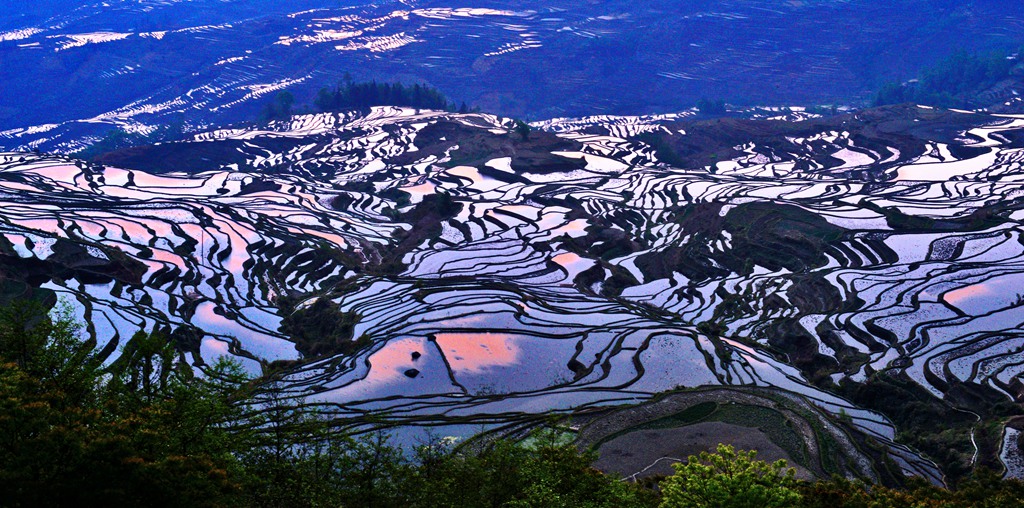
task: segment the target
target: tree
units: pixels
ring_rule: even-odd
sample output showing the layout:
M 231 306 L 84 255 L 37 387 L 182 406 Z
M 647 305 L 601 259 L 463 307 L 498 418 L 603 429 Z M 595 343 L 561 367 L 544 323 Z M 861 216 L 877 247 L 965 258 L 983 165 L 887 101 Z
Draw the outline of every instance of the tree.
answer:
M 149 334 L 140 330 L 136 332 L 122 350 L 120 357 L 111 369 L 115 375 L 110 385 L 111 389 L 117 390 L 120 394 L 133 399 L 141 405 L 155 402 L 167 393 L 168 383 L 175 367 L 174 363 L 176 352 L 167 335 L 160 330 L 155 330 Z
M 285 90 L 278 93 L 276 100 L 279 110 L 282 116 L 287 117 L 291 115 L 292 108 L 295 99 L 293 94 Z
M 523 141 L 527 140 L 532 130 L 531 126 L 523 120 L 516 119 L 514 122 L 513 131 L 519 135 L 520 135 Z
M 17 368 L 32 378 L 59 389 L 69 398 L 68 403 L 78 405 L 87 403 L 94 395 L 94 379 L 98 374 L 98 369 L 89 344 L 80 338 L 81 326 L 75 320 L 71 307 L 65 302 L 60 303 L 51 314 L 41 303 L 34 301 L 16 301 L 0 307 L 0 361 L 13 362 Z
M 559 434 L 542 432 L 532 437 L 533 445 L 503 439 L 460 448 L 452 438 L 433 439 L 416 450 L 417 467 L 404 484 L 412 497 L 411 507 L 454 508 L 469 506 L 488 506 L 512 508 L 596 508 L 601 507 L 628 508 L 654 505 L 652 492 L 643 490 L 635 484 L 602 473 L 591 466 L 597 455 L 593 452 L 581 453 L 573 444 L 559 444 Z
M 700 507 L 743 508 L 786 507 L 795 506 L 802 498 L 797 490 L 798 482 L 795 477 L 795 470 L 787 467 L 786 461 L 782 460 L 770 464 L 756 459 L 756 451 L 737 451 L 731 446 L 719 444 L 715 454 L 702 452 L 699 457 L 690 456 L 685 464 L 679 463 L 672 465 L 677 472 L 661 483 L 663 498 L 660 507 L 665 508 Z
M 261 120 L 267 121 L 291 118 L 292 113 L 292 109 L 295 99 L 292 93 L 285 90 L 278 93 L 275 97 L 273 101 L 265 105 L 261 115 Z M 318 96 L 317 101 L 322 99 Z
M 376 106 L 399 106 L 446 111 L 455 109 L 456 105 L 448 100 L 440 91 L 423 84 L 414 84 L 411 88 L 399 83 L 380 83 L 376 81 L 356 83 L 347 78 L 343 83 L 332 89 L 324 88 L 319 91 L 314 101 L 318 109 L 324 112 L 335 112 L 354 109 L 364 109 Z
M 81 328 L 67 304 L 50 314 L 44 306 L 33 303 L 12 303 L 0 311 L 0 493 L 0 506 L 234 506 L 237 487 L 232 471 L 238 468 L 233 453 L 245 446 L 237 440 L 241 433 L 228 431 L 228 424 L 238 419 L 227 394 L 217 382 L 167 371 L 166 338 L 158 334 L 140 334 L 141 343 L 128 353 L 131 369 L 112 373 L 101 367 L 91 351 L 94 344 L 80 337 Z M 218 363 L 208 375 L 209 379 L 230 377 L 232 369 Z
M 726 113 L 726 108 L 724 100 L 712 100 L 705 98 L 703 98 L 697 101 L 696 106 L 700 113 L 707 115 L 720 115 Z
M 875 96 L 874 105 L 879 106 L 909 102 L 941 107 L 972 107 L 972 102 L 979 93 L 1010 76 L 1011 71 L 1018 61 L 1003 50 L 989 53 L 971 53 L 961 50 L 941 61 L 921 71 L 919 78 L 905 83 L 889 82 L 884 84 Z

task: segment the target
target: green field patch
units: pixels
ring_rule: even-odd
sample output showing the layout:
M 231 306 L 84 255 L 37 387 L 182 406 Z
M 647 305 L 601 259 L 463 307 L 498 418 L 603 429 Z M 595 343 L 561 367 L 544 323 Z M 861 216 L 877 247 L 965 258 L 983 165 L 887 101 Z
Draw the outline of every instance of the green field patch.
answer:
M 718 410 L 707 418 L 706 421 L 719 421 L 747 427 L 754 427 L 766 434 L 770 440 L 785 450 L 793 459 L 801 464 L 805 465 L 809 462 L 803 440 L 797 431 L 785 416 L 779 412 L 765 407 L 734 404 L 721 405 Z
M 577 432 L 564 428 L 548 428 L 531 434 L 518 442 L 518 446 L 532 450 L 536 450 L 550 446 L 565 446 L 573 443 L 577 436 Z

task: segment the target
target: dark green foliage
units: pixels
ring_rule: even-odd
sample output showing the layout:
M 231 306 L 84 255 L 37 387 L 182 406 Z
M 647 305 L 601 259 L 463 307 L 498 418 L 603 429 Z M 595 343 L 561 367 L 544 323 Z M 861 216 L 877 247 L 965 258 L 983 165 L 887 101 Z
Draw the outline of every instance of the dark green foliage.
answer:
M 660 162 L 673 166 L 680 167 L 687 167 L 688 161 L 679 155 L 671 145 L 665 140 L 663 136 L 650 132 L 645 132 L 636 136 L 636 139 L 650 146 L 655 151 L 655 155 Z
M 703 98 L 697 101 L 696 106 L 700 113 L 706 115 L 722 115 L 727 112 L 724 100 L 712 100 L 707 98 Z
M 893 420 L 899 429 L 904 429 L 897 437 L 902 441 L 924 452 L 943 466 L 944 472 L 952 478 L 960 478 L 970 472 L 970 462 L 974 449 L 970 441 L 971 429 L 976 423 L 975 417 L 969 413 L 955 410 L 946 402 L 933 396 L 922 387 L 903 376 L 896 376 L 885 373 L 877 373 L 861 384 L 843 383 L 842 387 L 845 393 L 853 402 L 881 412 Z
M 676 473 L 661 483 L 663 499 L 660 508 L 766 508 L 773 507 L 784 508 L 796 505 L 801 499 L 794 469 L 788 468 L 785 459 L 770 464 L 756 459 L 756 451 L 737 451 L 731 446 L 719 444 L 716 453 L 702 452 L 699 457 L 690 456 L 687 463 L 678 463 L 674 465 Z
M 0 309 L 0 507 L 99 506 L 236 507 L 539 507 L 770 506 L 804 506 L 813 508 L 908 507 L 1017 507 L 1024 503 L 1024 483 L 981 471 L 959 483 L 956 492 L 911 480 L 907 489 L 897 490 L 840 479 L 804 484 L 793 479 L 782 462 L 770 465 L 726 447 L 677 467 L 678 473 L 653 489 L 606 475 L 590 467 L 596 455 L 562 443 L 556 433 L 540 433 L 523 442 L 500 440 L 457 447 L 453 438 L 432 439 L 409 454 L 391 445 L 386 434 L 376 433 L 357 439 L 333 433 L 334 425 L 315 410 L 299 405 L 274 383 L 247 377 L 234 362 L 220 360 L 195 377 L 163 330 L 136 334 L 113 365 L 99 366 L 67 309 L 48 315 L 46 307 L 19 303 Z M 683 420 L 698 419 L 717 409 L 713 403 L 679 415 Z
M 379 433 L 359 440 L 328 433 L 328 423 L 311 411 L 295 407 L 272 388 L 267 394 L 268 400 L 260 405 L 256 423 L 264 430 L 255 437 L 255 445 L 239 454 L 240 462 L 245 466 L 239 473 L 243 488 L 241 506 L 266 507 L 367 506 L 394 506 L 401 497 L 396 485 L 408 475 L 409 463 L 398 450 L 388 445 L 387 436 Z
M 353 329 L 359 318 L 357 314 L 350 312 L 342 312 L 329 298 L 319 297 L 312 304 L 298 308 L 283 301 L 279 303 L 285 316 L 281 325 L 281 331 L 290 337 L 296 345 L 296 349 L 308 359 L 328 354 L 349 354 L 368 345 L 368 339 L 353 340 Z
M 45 306 L 35 301 L 14 301 L 0 308 L 0 362 L 10 362 L 28 376 L 62 392 L 68 404 L 78 404 L 86 401 L 93 396 L 91 377 L 97 374 L 89 345 L 80 341 L 78 335 L 80 328 L 71 318 L 70 310 L 65 307 L 58 309 L 55 319 L 50 317 Z
M 911 478 L 904 489 L 895 489 L 837 477 L 813 482 L 801 482 L 794 479 L 784 460 L 771 464 L 756 460 L 751 452 L 735 451 L 730 446 L 720 445 L 717 454 L 702 453 L 700 457 L 691 456 L 687 464 L 675 464 L 676 474 L 661 482 L 662 499 L 661 508 L 681 506 L 694 507 L 763 507 L 768 506 L 818 508 L 992 508 L 1024 505 L 1024 482 L 1017 480 L 1004 480 L 990 470 L 980 470 L 953 490 L 938 487 L 918 478 Z
M 145 401 L 117 372 L 103 372 L 92 357 L 89 345 L 78 339 L 78 327 L 65 310 L 50 318 L 42 308 L 33 310 L 15 306 L 17 310 L 0 316 L 0 454 L 0 506 L 227 506 L 237 489 L 226 468 L 235 461 L 213 446 L 225 432 L 215 424 L 226 422 L 232 409 L 226 404 L 210 405 L 213 383 L 182 377 L 166 378 L 159 395 L 154 384 Z M 125 373 L 153 359 L 144 350 L 126 363 Z
M 753 263 L 774 270 L 784 268 L 796 272 L 804 271 L 827 263 L 825 252 L 831 244 L 840 240 L 846 232 L 843 228 L 833 225 L 820 216 L 795 206 L 759 202 L 738 205 L 726 214 L 724 228 L 733 235 L 733 252 L 748 253 Z M 735 260 L 725 260 L 730 268 L 741 273 L 750 273 L 749 269 Z
M 165 394 L 175 368 L 176 351 L 165 333 L 155 330 L 151 333 L 136 332 L 125 346 L 121 355 L 111 368 L 116 375 L 111 382 L 111 387 L 125 395 L 129 395 L 141 402 L 149 402 Z
M 109 131 L 101 138 L 86 148 L 71 155 L 75 157 L 86 160 L 90 160 L 97 156 L 118 150 L 164 142 L 179 140 L 185 136 L 185 129 L 183 124 L 176 122 L 172 122 L 162 125 L 148 135 L 135 132 L 129 132 L 119 127 Z
M 514 122 L 513 131 L 520 136 L 523 141 L 528 140 L 530 133 L 532 129 L 530 125 L 524 121 L 517 118 Z
M 329 506 L 390 507 L 483 506 L 645 506 L 638 501 L 653 495 L 590 468 L 593 455 L 580 455 L 573 446 L 549 442 L 530 449 L 500 440 L 480 452 L 457 451 L 443 440 L 421 447 L 413 458 L 390 445 L 384 433 L 356 439 L 330 434 L 330 423 L 312 410 L 294 404 L 275 384 L 257 387 L 232 362 L 218 361 L 200 379 L 175 362 L 176 356 L 162 332 L 138 333 L 115 366 L 102 370 L 93 365 L 88 347 L 77 339 L 77 327 L 66 312 L 52 320 L 41 307 L 10 307 L 0 319 L 0 507 L 92 506 L 205 506 L 304 507 Z
M 942 107 L 956 107 L 967 108 L 971 107 L 971 96 L 990 87 L 999 81 L 1007 78 L 1018 60 L 1010 58 L 1006 52 L 995 52 L 983 54 L 960 51 L 931 67 L 924 70 L 918 80 L 903 84 L 890 82 L 885 84 L 876 95 L 874 105 L 878 106 L 911 102 Z
M 324 88 L 320 90 L 314 102 L 321 111 L 334 112 L 357 109 L 363 109 L 375 106 L 399 106 L 447 111 L 456 109 L 456 105 L 448 100 L 440 91 L 426 85 L 418 84 L 408 87 L 400 83 L 379 83 L 375 81 L 358 83 L 349 81 L 332 89 Z M 468 107 L 463 103 L 462 108 L 468 112 Z
M 884 372 L 877 373 L 861 384 L 843 383 L 842 388 L 855 403 L 884 413 L 901 429 L 896 438 L 926 453 L 940 465 L 949 480 L 955 482 L 982 466 L 1001 467 L 994 457 L 998 454 L 1001 425 L 1007 418 L 1021 414 L 1022 409 L 1019 404 L 1007 403 L 1003 397 L 987 386 L 950 380 L 944 400 L 937 398 L 903 374 Z M 978 447 L 977 463 L 972 462 L 975 452 L 975 442 Z
M 275 120 L 284 120 L 290 118 L 292 114 L 292 109 L 295 99 L 293 94 L 285 90 L 278 93 L 272 102 L 266 104 L 263 109 L 260 116 L 260 120 L 264 122 Z
M 653 493 L 642 491 L 633 484 L 621 482 L 590 467 L 597 454 L 579 453 L 572 445 L 558 445 L 553 436 L 540 436 L 538 447 L 528 447 L 505 441 L 496 441 L 478 453 L 455 451 L 441 443 L 432 443 L 417 450 L 418 467 L 413 481 L 415 496 L 411 506 L 434 507 L 565 507 L 628 507 L 653 506 Z
M 912 480 L 906 489 L 899 490 L 836 477 L 830 480 L 802 484 L 799 489 L 804 498 L 799 506 L 807 508 L 990 508 L 1020 506 L 1024 505 L 1024 482 L 1017 480 L 1004 480 L 991 471 L 981 470 L 954 490 L 940 488 L 918 479 Z

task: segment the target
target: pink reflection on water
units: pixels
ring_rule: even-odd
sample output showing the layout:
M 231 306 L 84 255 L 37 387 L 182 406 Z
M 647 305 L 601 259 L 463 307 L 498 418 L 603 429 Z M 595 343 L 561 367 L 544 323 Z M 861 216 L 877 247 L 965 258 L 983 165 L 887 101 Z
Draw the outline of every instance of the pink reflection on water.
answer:
M 11 222 L 26 228 L 41 231 L 53 233 L 63 233 L 63 230 L 59 226 L 57 221 L 55 218 L 47 219 L 26 219 L 12 218 Z
M 435 336 L 437 344 L 447 359 L 452 371 L 459 373 L 468 373 L 473 374 L 485 372 L 488 368 L 510 366 L 517 363 L 520 350 L 516 344 L 513 336 L 506 334 L 485 332 L 487 333 L 440 333 Z
M 596 262 L 590 259 L 581 257 L 574 253 L 567 252 L 556 255 L 552 259 L 554 262 L 562 266 L 567 272 L 566 282 L 574 281 L 579 273 L 594 266 Z
M 125 219 L 108 219 L 109 224 L 119 226 L 129 237 L 133 243 L 140 244 L 147 244 L 148 242 L 153 236 L 145 225 Z
M 979 315 L 990 312 L 1013 307 L 1020 307 L 1024 301 L 1020 288 L 1024 275 L 1017 273 L 997 276 L 978 283 L 950 291 L 942 295 L 943 300 L 968 314 Z
M 72 165 L 62 165 L 60 166 L 53 166 L 35 167 L 25 171 L 28 173 L 33 173 L 46 178 L 65 183 L 74 184 L 77 176 L 81 173 L 81 169 Z
M 127 186 L 129 171 L 117 168 L 108 168 L 110 167 L 104 169 L 103 173 L 104 181 L 106 186 Z
M 254 233 L 244 228 L 239 227 L 236 229 L 235 224 L 229 221 L 224 221 L 218 220 L 216 223 L 219 231 L 226 236 L 231 248 L 231 254 L 225 262 L 223 266 L 231 273 L 239 274 L 243 272 L 243 265 L 249 258 L 247 251 L 248 244 L 246 238 L 254 239 L 258 237 Z M 228 246 L 222 246 L 223 249 Z M 238 229 L 242 230 L 241 234 Z M 244 237 L 242 233 L 246 234 Z
M 992 290 L 984 283 L 981 283 L 961 288 L 947 292 L 942 297 L 946 302 L 955 305 L 971 298 L 992 295 Z
M 203 339 L 201 347 L 203 351 L 211 354 L 204 354 L 204 359 L 211 360 L 215 359 L 220 356 L 230 356 L 229 345 L 225 342 L 211 338 Z
M 422 184 L 399 188 L 401 190 L 410 194 L 412 203 L 418 203 L 422 201 L 425 196 L 433 194 L 436 192 L 436 185 L 429 181 Z
M 80 227 L 82 234 L 90 238 L 95 239 L 103 238 L 101 237 L 105 228 L 98 223 L 90 220 L 80 220 L 75 223 Z
M 577 219 L 570 222 L 559 228 L 558 227 L 557 234 L 575 232 L 584 232 L 589 225 L 588 221 L 584 219 Z
M 16 191 L 29 192 L 39 192 L 39 189 L 33 186 L 17 182 L 0 182 L 0 187 Z
M 172 252 L 158 249 L 154 249 L 152 257 L 153 260 L 176 266 L 180 269 L 184 270 L 186 269 L 185 264 L 182 258 Z
M 571 268 L 577 263 L 581 262 L 582 258 L 578 255 L 570 252 L 566 252 L 555 256 L 552 259 L 554 262 L 566 268 Z
M 375 383 L 389 383 L 403 378 L 405 370 L 413 368 L 412 354 L 416 352 L 423 354 L 426 350 L 425 339 L 419 338 L 404 338 L 387 342 L 384 346 L 367 360 L 371 367 L 370 371 L 364 379 L 364 382 Z
M 165 222 L 158 220 L 147 220 L 146 222 L 147 226 L 155 232 L 157 238 L 162 238 L 166 239 L 172 236 L 173 233 L 171 225 Z
M 322 232 L 314 229 L 303 230 L 295 227 L 287 227 L 287 231 L 300 236 L 306 235 L 318 237 L 336 245 L 341 248 L 344 249 L 348 247 L 348 242 L 340 235 Z

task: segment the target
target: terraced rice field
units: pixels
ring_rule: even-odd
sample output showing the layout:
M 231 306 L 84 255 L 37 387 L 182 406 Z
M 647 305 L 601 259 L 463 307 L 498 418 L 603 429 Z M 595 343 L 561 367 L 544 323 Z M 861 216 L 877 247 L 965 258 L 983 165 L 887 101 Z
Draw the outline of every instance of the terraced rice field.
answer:
M 669 389 L 720 385 L 774 387 L 835 415 L 844 413 L 860 431 L 879 440 L 906 471 L 937 477 L 935 466 L 894 441 L 896 432 L 889 420 L 830 393 L 822 379 L 863 381 L 872 371 L 897 368 L 940 397 L 954 383 L 978 383 L 1017 400 L 1024 370 L 1022 202 L 1021 119 L 935 112 L 919 108 L 891 113 L 904 127 L 878 130 L 879 120 L 852 116 L 834 121 L 740 123 L 729 132 L 750 138 L 717 151 L 687 152 L 686 143 L 701 136 L 677 116 L 553 121 L 524 141 L 510 134 L 511 121 L 488 115 L 460 115 L 377 107 L 367 114 L 303 116 L 259 130 L 214 130 L 190 141 L 115 154 L 102 165 L 31 153 L 0 154 L 0 246 L 5 278 L 56 292 L 72 303 L 109 361 L 136 330 L 163 329 L 177 340 L 187 361 L 201 367 L 223 354 L 239 358 L 251 371 L 276 370 L 288 397 L 332 411 L 341 428 L 365 429 L 374 424 L 445 425 L 453 432 L 541 420 L 547 415 L 642 401 Z M 327 308 L 349 321 L 330 330 L 334 339 L 295 332 Z

